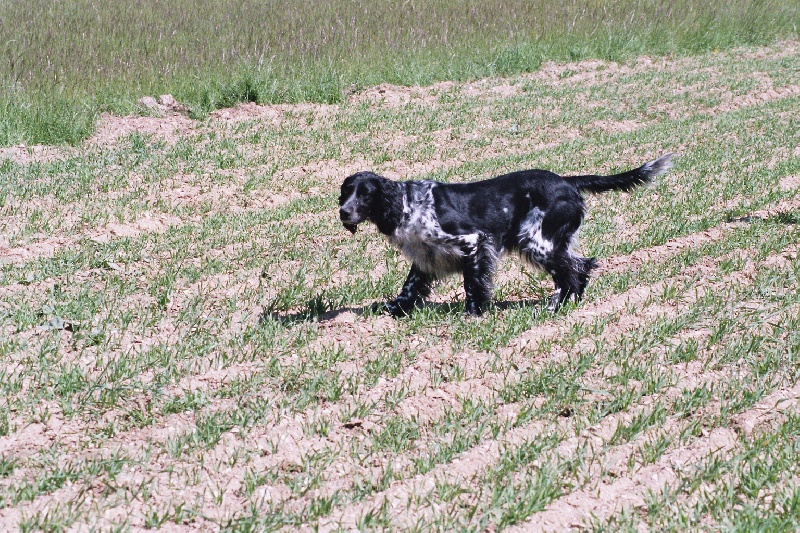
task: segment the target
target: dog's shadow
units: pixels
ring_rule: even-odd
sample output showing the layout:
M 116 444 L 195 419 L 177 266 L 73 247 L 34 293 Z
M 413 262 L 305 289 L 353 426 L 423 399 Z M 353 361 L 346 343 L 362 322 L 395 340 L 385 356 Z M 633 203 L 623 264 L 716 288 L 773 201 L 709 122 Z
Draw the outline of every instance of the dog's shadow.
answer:
M 260 315 L 259 323 L 276 322 L 286 326 L 307 322 L 324 322 L 331 321 L 343 314 L 350 313 L 360 316 L 391 316 L 382 310 L 383 302 L 377 302 L 368 306 L 356 307 L 346 307 L 325 311 L 308 310 L 295 313 L 285 313 L 265 311 Z M 545 309 L 546 300 L 540 299 L 527 299 L 512 301 L 498 301 L 492 303 L 487 312 L 531 308 Z M 464 309 L 463 303 L 445 303 L 425 302 L 421 308 L 439 315 L 446 315 L 456 313 L 463 313 Z M 400 320 L 408 317 L 399 317 Z
M 363 307 L 347 307 L 321 312 L 309 311 L 311 310 L 294 313 L 288 313 L 272 312 L 265 310 L 260 316 L 259 323 L 263 324 L 269 322 L 277 322 L 283 325 L 290 325 L 307 322 L 324 322 L 333 320 L 339 316 L 346 313 L 352 313 L 359 316 L 370 314 L 379 314 L 373 310 L 371 305 Z
M 800 212 L 793 210 L 782 210 L 764 215 L 750 215 L 734 216 L 732 215 L 728 216 L 727 221 L 729 223 L 741 222 L 746 223 L 753 223 L 758 222 L 789 225 L 795 225 L 800 223 Z

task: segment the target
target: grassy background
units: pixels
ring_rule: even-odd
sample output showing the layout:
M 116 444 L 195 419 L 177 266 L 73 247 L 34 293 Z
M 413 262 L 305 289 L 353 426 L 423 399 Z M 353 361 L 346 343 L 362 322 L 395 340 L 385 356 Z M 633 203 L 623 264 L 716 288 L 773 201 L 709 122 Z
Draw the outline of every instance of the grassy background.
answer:
M 737 45 L 760 44 L 797 35 L 800 5 L 796 0 L 734 0 L 723 4 L 696 0 L 680 0 L 668 4 L 646 0 L 571 0 L 556 5 L 548 1 L 460 0 L 409 1 L 395 6 L 377 1 L 338 0 L 327 2 L 228 0 L 151 0 L 123 4 L 90 0 L 54 1 L 0 2 L 0 146 L 19 143 L 76 144 L 91 134 L 96 115 L 104 109 L 124 114 L 138 110 L 134 102 L 141 96 L 169 93 L 190 106 L 192 116 L 201 117 L 210 110 L 248 100 L 263 103 L 308 101 L 336 103 L 349 93 L 382 82 L 410 85 L 445 79 L 458 80 L 536 70 L 543 60 L 572 60 L 595 57 L 619 60 L 641 54 L 689 54 Z
M 0 530 L 38 531 L 185 528 L 242 532 L 318 528 L 437 531 L 498 531 L 518 525 L 534 530 L 543 510 L 570 501 L 597 503 L 598 490 L 626 488 L 590 525 L 597 531 L 796 531 L 800 525 L 800 402 L 784 401 L 800 397 L 800 116 L 800 44 L 795 42 L 648 62 L 563 64 L 538 74 L 409 90 L 406 104 L 366 99 L 335 106 L 288 106 L 276 114 L 199 121 L 180 133 L 136 131 L 50 159 L 0 165 Z M 462 317 L 464 296 L 456 277 L 436 287 L 434 304 L 408 319 L 346 313 L 304 321 L 319 311 L 366 306 L 396 295 L 409 267 L 371 227 L 352 236 L 340 226 L 335 207 L 342 176 L 357 168 L 388 175 L 462 182 L 531 166 L 571 173 L 629 168 L 668 150 L 678 153 L 675 169 L 648 188 L 590 197 L 578 250 L 603 262 L 580 305 L 553 316 L 531 301 L 547 296 L 553 285 L 511 258 L 497 270 L 497 298 L 510 304 L 475 320 Z M 132 117 L 118 124 L 147 124 Z

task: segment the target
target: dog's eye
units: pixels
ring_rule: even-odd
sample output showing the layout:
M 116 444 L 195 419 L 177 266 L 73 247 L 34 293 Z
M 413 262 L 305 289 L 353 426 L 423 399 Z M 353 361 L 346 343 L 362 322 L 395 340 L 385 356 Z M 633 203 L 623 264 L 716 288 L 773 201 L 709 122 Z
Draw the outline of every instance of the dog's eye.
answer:
M 360 201 L 365 201 L 365 199 L 370 197 L 376 192 L 376 188 L 370 184 L 365 184 L 357 189 L 357 196 Z

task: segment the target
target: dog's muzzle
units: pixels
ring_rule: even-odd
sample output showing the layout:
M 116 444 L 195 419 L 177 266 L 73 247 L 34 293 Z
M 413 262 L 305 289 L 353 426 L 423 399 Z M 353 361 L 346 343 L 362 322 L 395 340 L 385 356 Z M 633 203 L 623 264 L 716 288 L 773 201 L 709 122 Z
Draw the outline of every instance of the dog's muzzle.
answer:
M 356 233 L 358 221 L 357 223 L 352 220 L 351 213 L 343 209 L 340 209 L 340 218 L 344 227 L 349 231 L 354 234 Z

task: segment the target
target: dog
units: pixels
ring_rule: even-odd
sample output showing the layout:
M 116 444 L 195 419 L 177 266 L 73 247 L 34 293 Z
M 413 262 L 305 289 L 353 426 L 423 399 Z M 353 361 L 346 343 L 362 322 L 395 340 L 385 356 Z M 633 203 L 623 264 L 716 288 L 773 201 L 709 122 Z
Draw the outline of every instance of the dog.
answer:
M 371 172 L 359 172 L 346 178 L 341 187 L 339 216 L 344 227 L 354 234 L 359 224 L 369 220 L 413 264 L 398 297 L 382 305 L 384 310 L 396 317 L 408 315 L 428 297 L 436 280 L 457 273 L 462 273 L 466 295 L 465 313 L 480 316 L 491 302 L 493 291 L 492 279 L 498 259 L 505 253 L 514 252 L 551 276 L 555 284 L 555 292 L 549 300 L 548 308 L 555 311 L 568 300 L 579 301 L 583 295 L 592 271 L 598 266 L 597 259 L 578 256 L 572 252 L 573 239 L 586 214 L 582 192 L 630 191 L 670 169 L 673 154 L 666 154 L 635 169 L 614 175 L 561 176 L 550 171 L 538 169 L 519 171 L 472 183 L 443 183 L 435 181 L 394 181 Z

